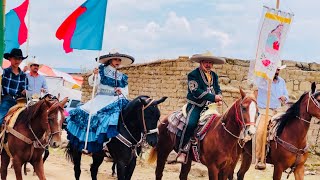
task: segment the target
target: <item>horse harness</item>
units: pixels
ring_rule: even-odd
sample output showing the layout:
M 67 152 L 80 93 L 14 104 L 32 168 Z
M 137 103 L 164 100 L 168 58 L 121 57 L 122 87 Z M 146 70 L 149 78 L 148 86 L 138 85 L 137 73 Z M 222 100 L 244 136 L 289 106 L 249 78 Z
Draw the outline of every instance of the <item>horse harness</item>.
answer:
M 121 117 L 122 123 L 129 135 L 135 142 L 133 143 L 129 140 L 119 133 L 116 137 L 117 139 L 129 148 L 132 149 L 132 154 L 136 157 L 138 156 L 137 149 L 137 148 L 142 146 L 145 142 L 146 140 L 146 136 L 150 134 L 156 133 L 158 132 L 158 128 L 152 129 L 153 130 L 148 130 L 146 126 L 146 123 L 144 115 L 144 110 L 148 108 L 155 100 L 150 98 L 146 99 L 151 101 L 145 106 L 143 105 L 141 112 L 144 131 L 145 132 L 141 133 L 140 139 L 139 141 L 135 138 L 127 127 L 124 121 L 122 114 L 122 112 L 120 113 Z
M 254 125 L 255 127 L 256 123 L 255 122 L 251 123 L 253 122 L 246 123 L 244 120 L 243 113 L 242 103 L 248 98 L 243 98 L 245 99 L 241 100 L 239 107 L 240 111 L 240 116 L 239 118 L 238 108 L 236 107 L 236 103 L 234 103 L 235 108 L 236 112 L 236 121 L 240 124 L 242 128 L 240 136 L 238 136 L 234 134 L 229 130 L 226 128 L 224 120 L 225 120 L 225 116 L 230 109 L 230 107 L 227 111 L 223 116 L 221 119 L 221 123 L 225 131 L 229 133 L 232 136 L 237 139 L 238 139 L 238 143 L 242 150 L 246 142 L 250 140 L 251 139 L 244 139 L 243 135 L 245 127 L 249 125 Z M 255 100 L 252 101 L 256 102 Z M 240 118 L 241 116 L 241 120 Z
M 290 172 L 288 172 L 287 179 L 288 179 L 291 173 L 294 172 L 301 159 L 301 156 L 308 152 L 308 148 L 309 148 L 308 144 L 303 148 L 300 149 L 289 143 L 281 139 L 281 138 L 277 136 L 276 135 L 274 139 L 276 143 L 276 145 L 279 144 L 284 148 L 290 152 L 296 154 L 296 159 L 293 166 L 291 168 Z M 314 96 L 309 91 L 309 96 L 307 106 L 307 113 L 309 113 L 309 109 L 310 99 L 318 109 L 320 109 L 320 105 L 316 100 Z M 310 124 L 312 122 L 307 120 L 306 120 L 298 116 L 296 116 L 296 118 L 306 123 Z
M 49 124 L 48 125 L 48 130 L 46 131 L 41 139 L 38 138 L 34 132 L 30 124 L 28 124 L 28 128 L 31 132 L 35 140 L 31 140 L 31 139 L 25 136 L 17 131 L 12 127 L 6 125 L 8 124 L 4 123 L 4 128 L 1 134 L 3 137 L 1 140 L 1 144 L 3 144 L 4 139 L 4 132 L 12 134 L 12 135 L 26 143 L 26 144 L 31 145 L 31 151 L 28 161 L 30 161 L 33 155 L 34 151 L 35 148 L 40 149 L 40 148 L 45 149 L 49 144 L 54 134 L 61 133 L 61 130 L 51 133 L 51 128 Z M 3 145 L 3 147 L 7 153 L 10 158 L 14 158 L 13 157 L 9 149 L 9 145 L 8 142 Z M 60 106 L 59 102 L 57 100 L 47 111 L 47 113 L 49 113 L 57 107 Z M 45 141 L 46 135 L 47 134 L 50 134 L 46 144 L 45 142 L 45 144 L 40 141 Z M 2 147 L 1 149 L 0 153 L 2 151 Z

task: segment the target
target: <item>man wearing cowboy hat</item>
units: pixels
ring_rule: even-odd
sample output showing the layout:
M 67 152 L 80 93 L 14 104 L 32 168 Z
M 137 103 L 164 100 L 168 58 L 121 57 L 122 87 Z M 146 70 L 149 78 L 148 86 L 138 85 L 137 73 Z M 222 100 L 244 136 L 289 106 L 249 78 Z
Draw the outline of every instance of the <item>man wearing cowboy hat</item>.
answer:
M 264 136 L 267 136 L 267 132 L 266 130 L 270 120 L 275 115 L 285 110 L 281 106 L 284 105 L 289 101 L 288 93 L 284 79 L 279 76 L 279 71 L 287 67 L 285 65 L 281 65 L 281 60 L 277 67 L 277 69 L 272 82 L 271 89 L 270 104 L 268 116 L 268 121 L 269 122 L 265 123 L 266 119 L 266 114 L 267 90 L 265 87 L 260 86 L 258 89 L 257 102 L 260 114 L 257 120 L 258 124 L 256 135 L 256 149 L 257 163 L 255 169 L 262 170 L 266 168 L 265 157 L 262 157 L 263 154 L 265 154 L 265 148 L 262 142 Z M 260 79 L 261 81 L 266 82 L 266 79 Z
M 41 68 L 42 65 L 40 65 L 35 57 L 30 61 L 29 61 L 27 66 L 31 72 L 27 73 L 28 83 L 28 87 L 27 96 L 35 98 L 40 98 L 40 94 L 42 93 L 46 93 L 48 90 L 48 88 L 45 77 L 39 74 L 38 72 L 39 68 Z
M 181 137 L 180 150 L 179 154 L 177 158 L 177 162 L 186 163 L 186 156 L 189 151 L 190 145 L 190 139 L 193 135 L 198 123 L 199 117 L 200 119 L 200 114 L 208 102 L 209 103 L 214 102 L 218 102 L 222 101 L 222 97 L 217 74 L 211 70 L 214 64 L 224 64 L 226 59 L 214 56 L 209 52 L 208 52 L 204 54 L 198 54 L 194 55 L 189 59 L 193 62 L 199 63 L 199 67 L 194 70 L 188 74 L 188 78 L 187 111 L 187 124 L 185 128 Z
M 27 58 L 23 56 L 21 49 L 13 48 L 10 53 L 6 53 L 4 54 L 4 58 L 10 61 L 11 65 L 11 66 L 5 69 L 4 70 L 2 76 L 2 88 L 0 110 L 0 124 L 2 124 L 4 118 L 10 108 L 16 104 L 16 98 L 18 97 L 25 96 L 26 94 L 27 84 L 27 80 L 26 75 L 19 67 L 19 66 L 22 61 L 23 60 Z

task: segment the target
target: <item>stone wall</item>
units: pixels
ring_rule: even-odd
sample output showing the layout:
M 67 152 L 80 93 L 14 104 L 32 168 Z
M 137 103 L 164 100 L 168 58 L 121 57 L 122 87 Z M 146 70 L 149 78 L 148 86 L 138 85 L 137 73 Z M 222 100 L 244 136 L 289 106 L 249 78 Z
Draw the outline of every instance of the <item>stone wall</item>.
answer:
M 198 63 L 193 63 L 189 61 L 189 57 L 182 56 L 177 59 L 171 60 L 160 60 L 150 63 L 133 65 L 128 67 L 121 68 L 121 72 L 126 73 L 129 77 L 129 97 L 133 98 L 139 95 L 147 95 L 153 98 L 159 98 L 166 95 L 168 98 L 160 107 L 162 115 L 166 115 L 172 111 L 176 110 L 183 106 L 186 102 L 187 86 L 187 74 L 195 68 L 198 67 Z M 229 105 L 239 97 L 239 88 L 240 86 L 249 92 L 251 88 L 247 82 L 247 77 L 249 66 L 249 61 L 227 58 L 227 63 L 223 65 L 214 65 L 214 70 L 219 76 L 220 85 L 222 90 L 224 99 L 227 103 Z M 285 79 L 290 96 L 291 101 L 297 100 L 303 92 L 310 90 L 311 84 L 314 80 L 318 85 L 320 82 L 320 64 L 312 63 L 304 63 L 292 61 L 283 61 L 283 64 L 287 64 L 287 69 L 282 69 L 279 75 Z M 85 73 L 82 91 L 82 101 L 86 102 L 87 100 L 91 98 L 91 90 L 87 82 L 88 75 Z M 320 125 L 318 124 L 312 123 L 309 133 L 310 140 L 314 141 Z M 224 105 L 220 111 L 224 111 L 227 107 Z

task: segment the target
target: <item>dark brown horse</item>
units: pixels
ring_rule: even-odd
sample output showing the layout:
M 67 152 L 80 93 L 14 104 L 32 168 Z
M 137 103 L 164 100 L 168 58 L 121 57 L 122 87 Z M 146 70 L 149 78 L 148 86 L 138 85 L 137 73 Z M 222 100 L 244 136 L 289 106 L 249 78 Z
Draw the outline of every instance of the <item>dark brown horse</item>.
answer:
M 267 163 L 270 163 L 274 165 L 273 179 L 277 180 L 281 179 L 282 174 L 286 169 L 291 168 L 291 172 L 293 172 L 296 180 L 304 179 L 304 165 L 308 157 L 307 134 L 311 122 L 311 118 L 314 117 L 320 119 L 320 92 L 316 92 L 316 85 L 314 82 L 311 86 L 311 91 L 302 95 L 299 100 L 288 109 L 285 114 L 280 117 L 279 122 L 279 126 L 276 132 L 276 138 L 270 142 L 270 147 L 269 152 L 267 155 Z M 251 158 L 251 142 L 245 146 L 242 156 L 242 163 L 240 169 L 237 174 L 239 179 L 244 179 L 244 176 L 250 166 Z
M 231 165 L 233 161 L 232 157 L 237 149 L 238 143 L 240 139 L 240 133 L 243 132 L 246 138 L 254 134 L 256 129 L 255 126 L 255 122 L 257 115 L 257 111 L 256 98 L 253 96 L 247 96 L 240 88 L 241 98 L 235 101 L 232 106 L 228 109 L 226 113 L 216 119 L 212 124 L 205 137 L 200 143 L 200 159 L 203 164 L 207 166 L 210 180 L 217 179 L 226 179 L 232 170 Z M 156 175 L 157 180 L 161 179 L 166 160 L 169 154 L 174 149 L 175 143 L 175 135 L 167 130 L 168 123 L 168 117 L 166 117 L 158 127 L 159 131 L 158 139 L 158 144 L 151 151 L 149 159 L 150 162 L 157 160 Z M 180 179 L 186 180 L 191 167 L 192 157 L 190 151 L 187 163 L 182 165 L 180 175 Z
M 42 157 L 45 147 L 50 144 L 53 148 L 59 147 L 61 140 L 61 126 L 64 120 L 63 109 L 65 103 L 68 99 L 64 99 L 61 103 L 57 101 L 50 102 L 44 99 L 33 105 L 28 107 L 19 115 L 13 128 L 7 128 L 6 140 L 7 144 L 7 148 L 3 149 L 1 156 L 1 179 L 6 179 L 7 175 L 7 169 L 11 156 L 16 176 L 16 179 L 21 180 L 22 178 L 21 170 L 24 163 L 29 162 L 33 165 L 36 173 L 41 180 L 45 179 Z

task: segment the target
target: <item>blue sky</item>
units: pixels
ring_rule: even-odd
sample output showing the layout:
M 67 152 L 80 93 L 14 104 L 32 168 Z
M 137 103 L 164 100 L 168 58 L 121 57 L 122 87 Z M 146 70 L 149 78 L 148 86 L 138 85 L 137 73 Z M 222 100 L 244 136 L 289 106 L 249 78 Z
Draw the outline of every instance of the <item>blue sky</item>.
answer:
M 204 52 L 208 50 L 219 56 L 244 59 L 253 59 L 257 40 L 257 33 L 263 5 L 275 7 L 276 0 L 109 0 L 107 12 L 102 54 L 108 53 L 112 49 L 135 56 L 137 64 L 162 59 L 174 59 L 181 55 L 191 56 L 192 54 Z M 72 53 L 65 54 L 62 48 L 62 42 L 55 38 L 56 30 L 66 17 L 86 0 L 30 0 L 31 5 L 30 36 L 30 56 L 36 56 L 39 62 L 55 67 L 90 68 L 95 65 L 94 58 L 98 55 L 98 51 L 82 51 L 76 50 Z M 311 0 L 304 2 L 300 0 L 280 0 L 280 9 L 296 14 L 282 52 L 282 59 L 320 63 L 320 55 L 319 51 L 320 45 L 320 20 L 319 1 Z M 6 12 L 20 4 L 24 0 L 7 0 Z M 26 44 L 21 47 L 25 53 Z

